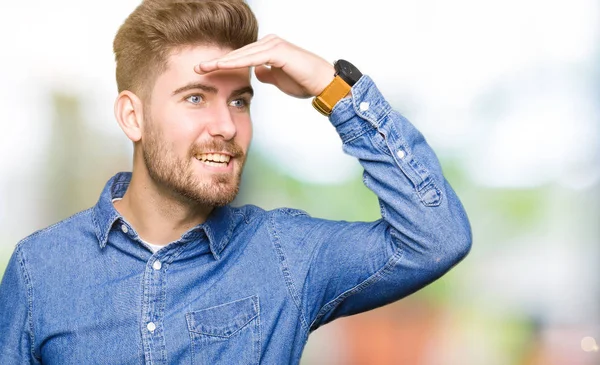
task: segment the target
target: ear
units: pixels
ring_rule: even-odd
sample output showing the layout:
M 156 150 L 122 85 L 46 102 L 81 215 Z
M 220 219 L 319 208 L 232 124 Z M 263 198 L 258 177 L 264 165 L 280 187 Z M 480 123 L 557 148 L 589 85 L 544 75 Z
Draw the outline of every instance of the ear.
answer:
M 133 142 L 137 142 L 141 139 L 143 126 L 144 116 L 143 103 L 139 97 L 132 92 L 125 90 L 120 93 L 115 102 L 114 111 L 117 122 L 128 138 Z

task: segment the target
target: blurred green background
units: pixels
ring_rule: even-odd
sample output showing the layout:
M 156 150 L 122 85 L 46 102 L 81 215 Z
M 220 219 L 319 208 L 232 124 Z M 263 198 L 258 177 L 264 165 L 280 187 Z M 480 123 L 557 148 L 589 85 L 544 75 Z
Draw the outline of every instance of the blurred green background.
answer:
M 261 25 L 261 34 L 274 33 L 330 59 L 348 58 L 373 78 L 388 100 L 421 130 L 440 158 L 446 177 L 461 198 L 472 223 L 474 242 L 470 256 L 441 279 L 403 301 L 366 313 L 336 321 L 312 333 L 301 364 L 535 365 L 600 364 L 599 348 L 585 345 L 592 339 L 600 339 L 599 304 L 600 171 L 598 167 L 599 108 L 600 104 L 598 2 L 582 0 L 568 2 L 516 1 L 403 1 L 338 2 L 250 0 Z M 116 95 L 111 45 L 115 31 L 138 1 L 107 1 L 102 4 L 63 0 L 0 4 L 0 39 L 3 45 L 0 67 L 0 109 L 3 131 L 0 138 L 0 275 L 4 269 L 16 243 L 30 233 L 94 205 L 106 180 L 119 171 L 130 170 L 132 147 L 112 118 L 112 103 Z M 376 220 L 379 212 L 376 197 L 362 185 L 360 166 L 341 152 L 341 142 L 332 127 L 310 107 L 308 100 L 294 100 L 255 80 L 256 100 L 252 107 L 255 137 L 236 204 L 252 203 L 267 209 L 284 206 L 302 209 L 315 216 L 339 220 Z

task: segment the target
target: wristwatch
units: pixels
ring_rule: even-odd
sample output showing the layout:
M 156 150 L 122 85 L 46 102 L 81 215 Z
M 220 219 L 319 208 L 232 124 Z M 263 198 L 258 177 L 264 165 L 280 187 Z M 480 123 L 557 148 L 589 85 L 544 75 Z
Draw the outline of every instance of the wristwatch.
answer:
M 361 78 L 362 74 L 355 66 L 346 60 L 341 59 L 334 62 L 334 68 L 335 70 L 334 79 L 320 94 L 313 99 L 312 104 L 314 108 L 325 116 L 329 116 L 337 102 L 346 96 L 350 91 L 352 86 Z

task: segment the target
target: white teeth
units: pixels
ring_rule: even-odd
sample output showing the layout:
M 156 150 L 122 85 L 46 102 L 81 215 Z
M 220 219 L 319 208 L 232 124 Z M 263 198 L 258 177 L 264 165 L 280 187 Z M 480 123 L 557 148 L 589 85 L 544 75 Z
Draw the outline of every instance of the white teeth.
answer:
M 214 166 L 221 166 L 230 162 L 231 157 L 227 155 L 214 153 L 209 153 L 207 154 L 201 154 L 196 156 L 196 160 L 197 159 L 209 165 Z

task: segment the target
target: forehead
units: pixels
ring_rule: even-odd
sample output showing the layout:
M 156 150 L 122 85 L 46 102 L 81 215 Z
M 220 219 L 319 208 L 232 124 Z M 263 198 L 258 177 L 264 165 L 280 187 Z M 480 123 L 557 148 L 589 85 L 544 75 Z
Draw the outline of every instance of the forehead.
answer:
M 167 69 L 158 77 L 156 86 L 167 87 L 179 87 L 192 81 L 205 81 L 220 82 L 227 81 L 236 83 L 238 87 L 240 83 L 249 83 L 250 75 L 249 68 L 242 68 L 233 70 L 221 71 L 217 71 L 202 75 L 197 74 L 194 70 L 194 66 L 201 62 L 211 60 L 223 56 L 232 51 L 232 49 L 213 46 L 188 46 L 175 49 L 170 55 L 167 60 Z

